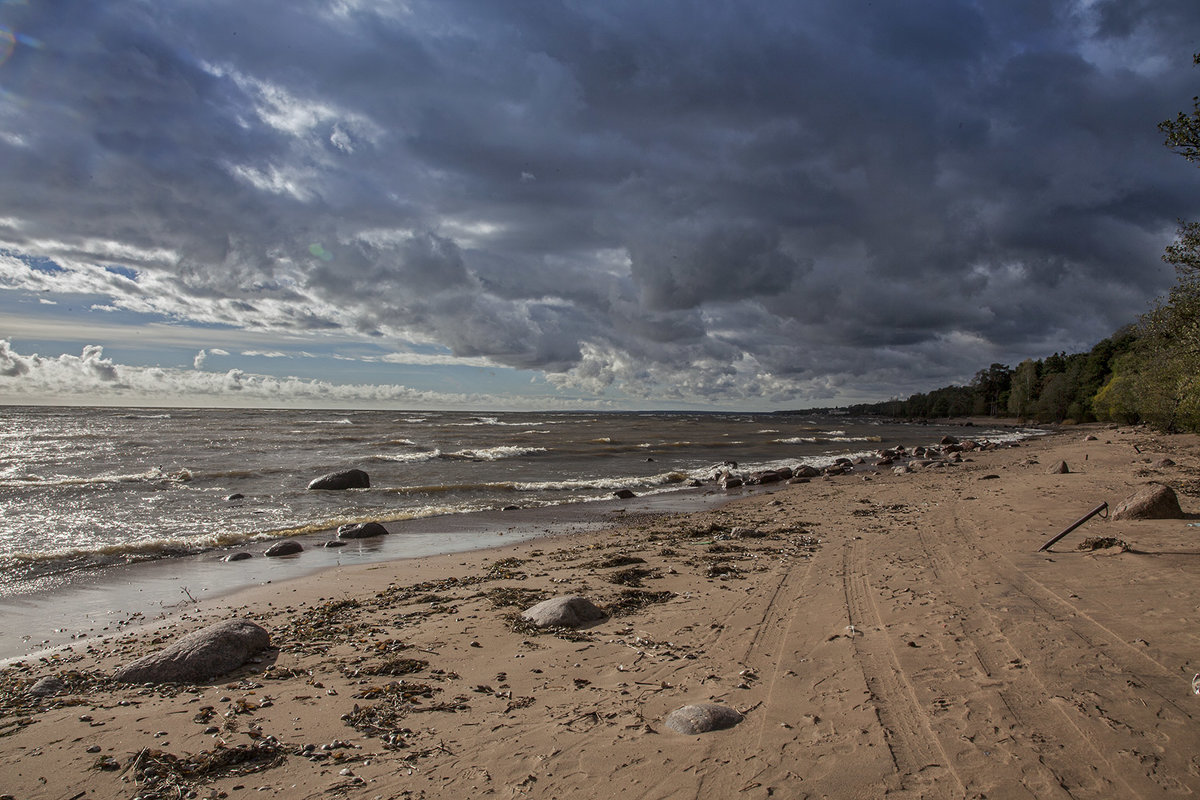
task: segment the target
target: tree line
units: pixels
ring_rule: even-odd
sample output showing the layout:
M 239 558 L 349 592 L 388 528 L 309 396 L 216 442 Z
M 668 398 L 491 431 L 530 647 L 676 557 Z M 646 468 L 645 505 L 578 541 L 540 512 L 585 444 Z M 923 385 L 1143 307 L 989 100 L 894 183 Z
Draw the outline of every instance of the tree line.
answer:
M 967 386 L 949 386 L 899 400 L 850 407 L 851 414 L 879 414 L 908 419 L 965 416 L 1007 416 L 1035 422 L 1098 421 L 1146 423 L 1166 432 L 1200 431 L 1200 221 L 1181 222 L 1176 240 L 1167 247 L 1162 259 L 1176 268 L 1176 285 L 1133 325 L 1122 329 L 1084 353 L 1058 353 L 1040 360 L 1027 359 L 1013 368 L 998 362 L 978 372 Z M 1200 97 L 1193 97 L 1193 109 L 1158 124 L 1168 147 L 1192 164 L 1200 164 Z M 1194 65 L 1200 65 L 1200 52 L 1193 57 Z

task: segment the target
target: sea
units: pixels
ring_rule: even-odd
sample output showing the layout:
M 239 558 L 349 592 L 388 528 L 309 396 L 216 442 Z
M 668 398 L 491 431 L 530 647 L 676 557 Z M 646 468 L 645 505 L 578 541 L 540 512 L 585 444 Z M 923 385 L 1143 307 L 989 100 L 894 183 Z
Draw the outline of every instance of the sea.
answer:
M 0 406 L 0 658 L 107 628 L 99 622 L 173 607 L 211 589 L 227 589 L 297 573 L 298 567 L 267 567 L 268 558 L 226 565 L 221 557 L 241 549 L 259 556 L 273 541 L 296 537 L 311 551 L 338 526 L 369 521 L 413 532 L 382 544 L 365 541 L 308 559 L 309 568 L 493 546 L 522 537 L 517 525 L 508 527 L 509 539 L 497 541 L 495 527 L 473 530 L 470 515 L 504 510 L 562 507 L 612 500 L 614 490 L 631 489 L 641 501 L 688 490 L 694 480 L 709 481 L 723 466 L 743 473 L 804 463 L 820 466 L 894 445 L 929 444 L 962 427 L 906 424 L 803 413 L 573 412 L 481 413 L 437 411 L 345 411 L 253 409 L 177 409 Z M 369 473 L 370 488 L 340 491 L 308 490 L 308 483 L 323 474 L 353 468 Z M 1027 437 L 1032 431 L 976 428 L 971 435 L 996 441 Z M 435 519 L 441 524 L 422 535 L 418 522 Z

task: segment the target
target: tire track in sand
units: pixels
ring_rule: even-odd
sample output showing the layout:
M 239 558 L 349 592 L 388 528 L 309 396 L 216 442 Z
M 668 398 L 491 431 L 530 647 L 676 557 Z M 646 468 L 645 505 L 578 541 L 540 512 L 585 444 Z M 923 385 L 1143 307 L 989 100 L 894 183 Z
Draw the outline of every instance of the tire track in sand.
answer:
M 903 788 L 920 790 L 922 796 L 961 797 L 966 793 L 963 783 L 934 732 L 929 718 L 920 706 L 912 683 L 901 666 L 891 642 L 884 629 L 884 623 L 873 596 L 859 539 L 852 539 L 846 543 L 843 559 L 843 587 L 850 623 L 848 631 L 871 694 L 876 704 L 876 712 Z

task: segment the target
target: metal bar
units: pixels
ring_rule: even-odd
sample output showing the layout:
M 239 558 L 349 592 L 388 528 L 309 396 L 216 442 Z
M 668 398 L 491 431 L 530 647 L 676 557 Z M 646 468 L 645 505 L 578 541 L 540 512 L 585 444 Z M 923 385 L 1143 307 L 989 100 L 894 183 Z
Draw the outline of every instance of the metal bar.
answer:
M 1039 548 L 1038 552 L 1042 552 L 1047 550 L 1052 546 L 1070 533 L 1093 517 L 1108 509 L 1108 502 L 1104 502 L 1090 511 L 1082 517 L 1045 543 Z

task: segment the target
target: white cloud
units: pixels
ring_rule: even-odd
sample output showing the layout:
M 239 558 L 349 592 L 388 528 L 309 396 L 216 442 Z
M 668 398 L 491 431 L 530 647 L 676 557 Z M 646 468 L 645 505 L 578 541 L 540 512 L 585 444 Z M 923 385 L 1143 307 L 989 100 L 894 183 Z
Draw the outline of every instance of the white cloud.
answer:
M 474 393 L 452 393 L 421 390 L 397 384 L 339 384 L 320 380 L 252 374 L 236 368 L 221 372 L 187 369 L 122 365 L 104 357 L 101 346 L 86 345 L 79 356 L 64 354 L 53 358 L 14 352 L 9 341 L 0 338 L 0 401 L 20 403 L 62 403 L 127 405 L 271 405 L 305 407 L 362 407 L 498 409 L 556 405 L 556 401 Z M 561 401 L 564 407 L 573 401 Z

